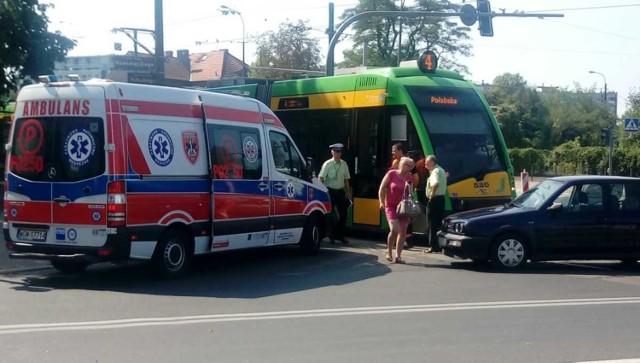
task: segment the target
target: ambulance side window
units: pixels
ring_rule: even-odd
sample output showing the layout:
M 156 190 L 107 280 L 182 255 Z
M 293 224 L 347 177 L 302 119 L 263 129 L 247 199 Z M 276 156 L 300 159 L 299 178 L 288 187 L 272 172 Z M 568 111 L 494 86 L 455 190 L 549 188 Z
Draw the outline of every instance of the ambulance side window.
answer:
M 269 135 L 274 162 L 277 171 L 297 178 L 303 179 L 305 174 L 305 165 L 301 156 L 297 151 L 289 137 L 284 134 L 274 131 L 270 131 Z
M 260 132 L 258 128 L 212 124 L 208 124 L 207 127 L 208 138 L 210 142 L 210 154 L 212 166 L 212 179 L 241 179 L 256 180 L 261 179 L 263 174 L 261 140 Z

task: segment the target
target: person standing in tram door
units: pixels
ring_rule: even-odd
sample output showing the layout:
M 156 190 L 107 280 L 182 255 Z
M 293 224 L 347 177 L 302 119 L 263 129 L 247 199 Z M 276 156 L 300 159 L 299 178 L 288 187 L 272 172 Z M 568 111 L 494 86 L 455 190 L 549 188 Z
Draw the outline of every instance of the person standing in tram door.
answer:
M 347 216 L 347 210 L 351 203 L 350 187 L 349 183 L 350 177 L 349 169 L 347 163 L 341 159 L 344 145 L 340 143 L 330 144 L 332 158 L 324 162 L 319 173 L 319 179 L 328 189 L 334 211 L 338 211 L 338 221 L 330 236 L 330 243 L 334 244 L 336 239 L 345 244 L 350 242 L 345 237 L 345 232 Z

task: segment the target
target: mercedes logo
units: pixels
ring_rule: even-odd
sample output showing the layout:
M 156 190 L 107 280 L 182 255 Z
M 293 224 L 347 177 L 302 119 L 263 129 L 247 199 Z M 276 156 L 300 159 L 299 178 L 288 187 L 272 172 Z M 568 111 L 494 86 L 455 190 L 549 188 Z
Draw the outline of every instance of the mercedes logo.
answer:
M 50 179 L 54 179 L 56 176 L 57 172 L 55 168 L 56 167 L 50 167 L 47 174 Z

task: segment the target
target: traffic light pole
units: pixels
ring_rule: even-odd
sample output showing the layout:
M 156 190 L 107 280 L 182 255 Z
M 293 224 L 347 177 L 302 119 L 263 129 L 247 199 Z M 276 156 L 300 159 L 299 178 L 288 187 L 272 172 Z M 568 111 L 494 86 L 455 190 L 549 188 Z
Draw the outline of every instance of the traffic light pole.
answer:
M 334 33 L 331 29 L 327 29 L 327 34 L 332 34 L 327 52 L 326 67 L 326 76 L 333 76 L 335 67 L 334 60 L 334 50 L 339 38 L 346 28 L 354 22 L 358 20 L 376 17 L 393 17 L 416 18 L 439 17 L 452 17 L 457 16 L 462 17 L 466 17 L 470 15 L 469 13 L 457 12 L 438 12 L 416 11 L 367 11 L 355 15 L 345 20 Z M 534 14 L 512 13 L 483 13 L 479 12 L 475 15 L 479 18 L 510 17 L 533 17 L 537 18 L 552 17 L 564 17 L 564 14 L 546 14 L 538 13 Z

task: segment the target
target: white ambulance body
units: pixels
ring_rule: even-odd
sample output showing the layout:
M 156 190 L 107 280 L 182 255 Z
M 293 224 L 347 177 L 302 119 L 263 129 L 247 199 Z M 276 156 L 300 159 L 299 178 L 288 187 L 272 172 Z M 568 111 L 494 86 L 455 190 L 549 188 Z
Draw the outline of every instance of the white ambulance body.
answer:
M 299 243 L 305 252 L 316 253 L 327 230 L 327 218 L 331 208 L 326 188 L 312 177 L 311 166 L 303 158 L 280 121 L 268 108 L 257 100 L 201 91 L 93 80 L 86 82 L 49 82 L 25 87 L 19 92 L 7 153 L 3 226 L 6 245 L 13 258 L 50 259 L 54 267 L 65 272 L 80 272 L 91 263 L 105 261 L 119 262 L 131 259 L 151 260 L 164 276 L 183 274 L 193 255 L 236 249 Z

